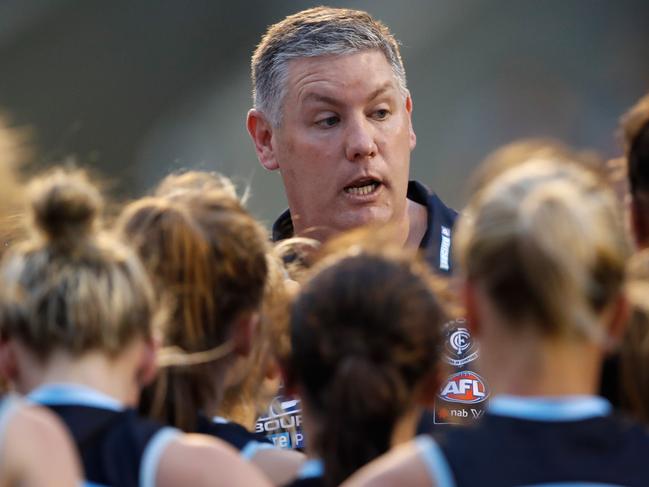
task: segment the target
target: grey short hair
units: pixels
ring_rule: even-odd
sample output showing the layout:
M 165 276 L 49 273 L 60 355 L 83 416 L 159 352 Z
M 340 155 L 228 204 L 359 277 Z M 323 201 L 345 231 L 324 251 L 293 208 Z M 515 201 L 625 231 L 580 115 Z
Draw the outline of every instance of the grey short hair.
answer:
M 285 94 L 289 60 L 298 58 L 348 54 L 369 49 L 380 49 L 390 64 L 401 92 L 407 97 L 406 76 L 397 41 L 386 26 L 366 12 L 357 10 L 323 7 L 317 7 L 296 13 L 269 27 L 252 56 L 251 70 L 254 107 L 263 112 L 273 126 L 278 126 L 281 121 L 281 107 Z

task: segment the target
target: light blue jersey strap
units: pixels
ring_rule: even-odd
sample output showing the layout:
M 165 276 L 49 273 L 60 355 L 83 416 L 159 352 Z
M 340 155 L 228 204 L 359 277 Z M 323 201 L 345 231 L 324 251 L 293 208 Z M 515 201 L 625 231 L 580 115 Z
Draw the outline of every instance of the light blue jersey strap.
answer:
M 86 386 L 68 383 L 52 383 L 40 386 L 27 395 L 27 399 L 35 403 L 48 406 L 56 406 L 75 405 L 91 407 L 116 411 L 121 411 L 126 408 L 121 402 L 101 392 Z
M 18 397 L 13 394 L 8 394 L 2 398 L 2 400 L 0 403 L 0 443 L 2 443 L 4 438 L 6 429 L 11 418 L 16 411 L 21 407 L 22 401 Z
M 317 458 L 313 458 L 305 461 L 298 472 L 297 479 L 319 478 L 324 476 L 324 464 L 322 460 Z
M 140 487 L 155 487 L 156 483 L 156 476 L 160 460 L 165 449 L 171 442 L 178 438 L 182 433 L 175 428 L 169 427 L 165 427 L 158 431 L 149 441 L 142 455 L 141 462 L 139 482 Z
M 442 451 L 436 442 L 428 435 L 423 435 L 417 437 L 414 441 L 420 457 L 423 461 L 430 477 L 436 487 L 455 487 L 456 483 L 450 467 Z
M 243 458 L 249 461 L 260 451 L 270 449 L 278 449 L 272 444 L 258 441 L 254 440 L 251 440 L 241 449 L 240 454 Z
M 506 395 L 498 395 L 493 397 L 488 407 L 488 414 L 527 420 L 549 422 L 576 421 L 609 415 L 612 411 L 612 406 L 607 400 L 601 397 L 589 395 L 547 397 L 533 397 Z

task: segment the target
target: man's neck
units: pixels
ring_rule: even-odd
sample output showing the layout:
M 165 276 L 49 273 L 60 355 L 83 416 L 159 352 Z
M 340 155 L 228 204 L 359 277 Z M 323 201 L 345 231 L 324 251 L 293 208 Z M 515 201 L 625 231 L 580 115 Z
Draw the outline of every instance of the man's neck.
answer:
M 408 226 L 407 237 L 404 243 L 405 247 L 415 248 L 419 247 L 427 229 L 428 216 L 427 207 L 409 199 L 407 201 L 407 218 Z
M 418 248 L 426 232 L 428 224 L 428 212 L 426 207 L 412 200 L 408 199 L 404 214 L 401 218 L 393 220 L 390 224 L 394 230 L 395 242 L 405 247 L 414 248 Z M 308 238 L 323 242 L 339 234 L 339 233 L 324 228 L 310 227 L 304 229 L 294 220 L 294 224 L 295 236 Z

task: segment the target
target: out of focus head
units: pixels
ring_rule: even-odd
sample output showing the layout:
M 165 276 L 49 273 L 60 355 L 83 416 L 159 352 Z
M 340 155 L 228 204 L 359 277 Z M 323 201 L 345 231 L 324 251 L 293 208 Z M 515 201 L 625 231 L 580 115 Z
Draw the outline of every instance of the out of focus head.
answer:
M 163 378 L 156 384 L 168 399 L 162 408 L 176 404 L 176 412 L 158 413 L 162 418 L 186 429 L 191 429 L 197 411 L 214 402 L 220 393 L 216 369 L 223 369 L 223 357 L 232 358 L 231 352 L 242 354 L 249 353 L 267 277 L 266 255 L 268 247 L 265 231 L 246 211 L 239 200 L 228 191 L 214 187 L 200 188 L 184 185 L 175 187 L 168 185 L 162 196 L 142 198 L 126 207 L 117 222 L 118 231 L 133 245 L 151 276 L 158 296 L 169 308 L 169 318 L 161 332 L 163 346 L 176 348 L 182 354 L 207 357 L 197 362 L 190 358 L 191 365 L 170 365 L 162 371 Z M 218 357 L 211 357 L 211 351 L 224 350 Z
M 639 100 L 622 118 L 622 133 L 627 163 L 627 170 L 631 201 L 631 211 L 632 227 L 637 245 L 641 248 L 649 247 L 649 93 Z
M 436 375 L 442 324 L 446 318 L 434 289 L 435 282 L 423 261 L 397 251 L 368 252 L 351 249 L 346 255 L 335 255 L 325 259 L 315 268 L 313 277 L 304 285 L 294 304 L 291 317 L 291 358 L 288 368 L 289 384 L 300 392 L 314 428 L 307 432 L 314 452 L 324 458 L 327 485 L 337 485 L 360 466 L 386 451 L 390 447 L 396 424 L 420 404 L 430 399 L 424 391 L 428 391 L 433 396 L 437 388 Z
M 89 352 L 98 351 L 110 357 L 117 357 L 135 338 L 148 339 L 155 316 L 152 289 L 147 276 L 136 255 L 128 248 L 101 229 L 102 199 L 97 189 L 88 180 L 83 172 L 55 169 L 31 181 L 27 189 L 30 206 L 29 238 L 11 248 L 4 258 L 1 269 L 2 295 L 0 302 L 0 328 L 3 338 L 19 341 L 38 361 L 45 362 L 53 352 L 62 352 L 74 358 Z
M 600 341 L 606 338 L 607 332 L 602 317 L 622 293 L 625 273 L 625 263 L 629 252 L 620 212 L 613 193 L 597 174 L 578 165 L 556 158 L 541 160 L 533 160 L 506 171 L 473 196 L 465 214 L 459 222 L 455 240 L 460 267 L 468 283 L 490 302 L 510 335 L 531 333 L 545 339 Z
M 500 147 L 488 155 L 472 175 L 468 194 L 473 195 L 485 187 L 494 179 L 508 170 L 533 159 L 541 159 L 560 160 L 567 164 L 576 164 L 595 171 L 604 171 L 602 162 L 595 153 L 588 151 L 576 151 L 558 140 L 550 138 L 527 138 L 520 139 Z

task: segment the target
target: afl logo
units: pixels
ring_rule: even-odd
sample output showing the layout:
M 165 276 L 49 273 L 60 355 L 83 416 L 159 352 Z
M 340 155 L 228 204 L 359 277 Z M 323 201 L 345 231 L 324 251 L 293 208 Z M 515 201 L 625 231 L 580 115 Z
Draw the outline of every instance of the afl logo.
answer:
M 449 402 L 469 404 L 479 403 L 487 399 L 488 395 L 487 388 L 484 380 L 478 375 L 473 372 L 468 371 L 464 371 L 451 375 L 444 384 L 440 391 L 439 396 L 442 399 Z

